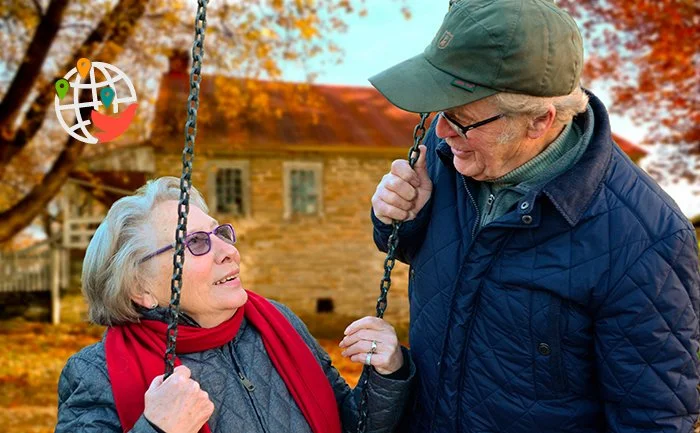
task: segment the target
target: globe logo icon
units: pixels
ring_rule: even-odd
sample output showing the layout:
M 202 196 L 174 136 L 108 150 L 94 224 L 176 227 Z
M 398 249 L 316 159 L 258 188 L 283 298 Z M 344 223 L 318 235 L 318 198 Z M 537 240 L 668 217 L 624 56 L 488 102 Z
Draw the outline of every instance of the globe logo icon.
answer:
M 77 66 L 72 69 L 60 79 L 56 81 L 55 111 L 60 124 L 65 131 L 72 137 L 84 143 L 92 144 L 111 141 L 127 130 L 138 106 L 135 90 L 132 83 L 125 73 L 118 68 L 110 64 L 102 62 L 93 62 L 84 58 L 78 61 Z M 92 108 L 90 119 L 82 119 L 81 108 Z M 81 100 L 87 93 L 92 97 L 88 100 Z M 91 124 L 94 128 L 92 133 L 87 129 Z M 80 82 L 89 77 L 86 83 Z M 100 112 L 101 107 L 107 114 Z

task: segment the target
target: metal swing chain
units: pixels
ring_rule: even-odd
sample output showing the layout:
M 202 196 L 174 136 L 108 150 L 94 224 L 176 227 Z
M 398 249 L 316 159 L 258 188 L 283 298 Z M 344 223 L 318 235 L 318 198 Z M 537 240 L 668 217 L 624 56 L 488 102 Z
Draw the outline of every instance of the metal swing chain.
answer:
M 399 241 L 398 232 L 403 222 L 395 220 L 392 223 L 392 232 L 388 240 L 388 246 L 387 255 L 384 262 L 384 275 L 380 284 L 380 296 L 378 297 L 376 309 L 376 317 L 383 318 L 388 303 L 387 298 L 388 293 L 391 286 L 391 273 L 395 265 L 395 254 Z M 368 425 L 368 415 L 367 408 L 368 396 L 369 366 L 365 365 L 363 369 L 362 382 L 361 380 L 362 393 L 359 408 L 359 416 L 357 433 L 365 433 Z M 420 146 L 426 132 L 425 123 L 430 113 L 421 113 L 419 122 L 414 129 L 413 134 L 414 142 L 408 153 L 408 159 L 410 167 L 413 168 L 420 155 L 419 144 Z
M 190 77 L 190 91 L 187 103 L 187 120 L 185 126 L 185 144 L 182 155 L 183 168 L 180 183 L 180 192 L 178 212 L 178 222 L 176 234 L 175 252 L 173 258 L 173 265 L 174 269 L 171 282 L 171 296 L 169 308 L 169 320 L 166 337 L 167 341 L 167 347 L 164 358 L 165 364 L 165 372 L 164 379 L 166 379 L 173 373 L 176 354 L 177 329 L 180 310 L 179 306 L 182 281 L 182 272 L 185 258 L 184 253 L 184 240 L 187 230 L 187 220 L 189 209 L 189 204 L 192 168 L 196 133 L 197 112 L 199 105 L 199 96 L 201 77 L 201 69 L 204 52 L 204 41 L 206 26 L 206 8 L 209 0 L 198 0 L 198 7 L 195 22 L 195 36 L 192 51 L 193 62 Z

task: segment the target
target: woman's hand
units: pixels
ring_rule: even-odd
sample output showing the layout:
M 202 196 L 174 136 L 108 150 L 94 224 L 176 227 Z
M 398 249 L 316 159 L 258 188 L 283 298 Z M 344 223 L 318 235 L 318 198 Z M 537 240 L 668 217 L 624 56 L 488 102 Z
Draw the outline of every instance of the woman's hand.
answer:
M 163 374 L 155 377 L 145 395 L 145 406 L 144 415 L 146 419 L 167 433 L 197 433 L 209 419 L 213 412 L 214 406 L 210 400 L 207 392 L 201 389 L 199 383 L 190 378 L 190 371 L 186 366 L 182 365 L 175 368 L 172 375 L 163 382 Z
M 395 330 L 391 325 L 382 319 L 375 317 L 367 316 L 350 324 L 344 332 L 345 336 L 338 346 L 344 349 L 341 356 L 348 357 L 351 361 L 366 364 L 369 352 L 372 351 L 373 342 L 375 342 L 375 348 L 370 358 L 370 363 L 378 373 L 385 375 L 393 373 L 403 366 L 404 359 Z

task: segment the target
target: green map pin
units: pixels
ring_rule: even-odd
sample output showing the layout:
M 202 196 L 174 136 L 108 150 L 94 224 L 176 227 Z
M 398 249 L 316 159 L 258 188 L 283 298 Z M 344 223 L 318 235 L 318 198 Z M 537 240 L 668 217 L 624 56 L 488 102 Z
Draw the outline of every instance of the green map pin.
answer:
M 58 80 L 57 80 L 55 84 L 55 88 L 57 93 L 59 97 L 59 99 L 61 99 L 68 93 L 69 87 L 70 89 L 69 83 L 66 79 L 62 78 Z
M 104 87 L 100 92 L 100 97 L 105 107 L 105 108 L 109 108 L 111 104 L 114 97 L 114 90 L 108 87 Z

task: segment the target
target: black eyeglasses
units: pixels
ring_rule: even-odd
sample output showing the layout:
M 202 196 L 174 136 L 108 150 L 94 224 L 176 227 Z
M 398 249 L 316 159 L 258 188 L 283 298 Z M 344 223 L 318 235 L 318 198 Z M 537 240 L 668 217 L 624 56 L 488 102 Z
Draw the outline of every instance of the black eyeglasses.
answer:
M 505 114 L 499 114 L 494 116 L 467 126 L 462 125 L 445 112 L 440 112 L 440 116 L 442 116 L 451 128 L 461 137 L 465 139 L 467 138 L 466 136 L 467 132 L 471 130 L 492 122 L 497 120 L 505 116 Z
M 200 256 L 209 253 L 211 249 L 211 240 L 210 235 L 214 234 L 220 239 L 229 244 L 234 245 L 236 241 L 236 237 L 235 232 L 231 224 L 224 224 L 218 226 L 209 232 L 201 231 L 194 232 L 186 235 L 184 242 L 191 253 L 195 256 Z M 140 260 L 139 263 L 142 263 L 154 257 L 175 247 L 175 243 L 169 245 L 149 254 Z

